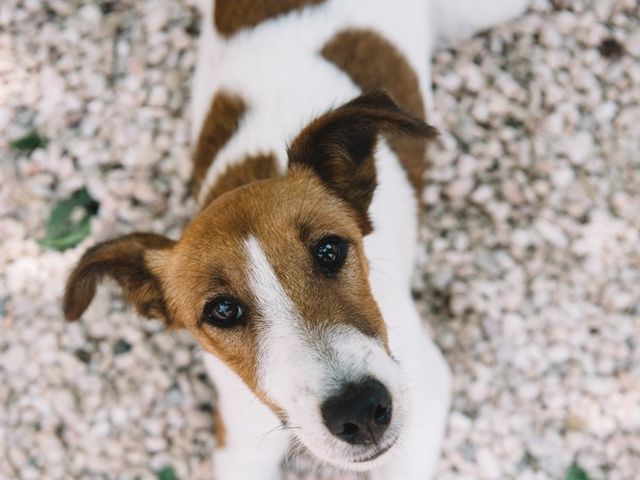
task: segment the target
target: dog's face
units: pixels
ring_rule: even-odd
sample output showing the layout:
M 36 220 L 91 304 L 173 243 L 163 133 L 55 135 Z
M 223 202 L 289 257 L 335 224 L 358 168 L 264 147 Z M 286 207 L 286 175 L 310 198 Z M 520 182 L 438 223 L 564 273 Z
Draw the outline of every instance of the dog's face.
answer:
M 383 94 L 368 94 L 315 120 L 294 141 L 289 151 L 290 170 L 281 177 L 254 182 L 221 195 L 196 217 L 177 242 L 152 234 L 133 234 L 89 249 L 70 277 L 65 298 L 65 313 L 68 319 L 76 319 L 90 303 L 98 278 L 109 274 L 123 286 L 125 297 L 143 314 L 164 318 L 169 324 L 188 328 L 203 348 L 222 359 L 287 424 L 302 443 L 320 459 L 350 469 L 369 469 L 394 445 L 404 425 L 407 412 L 402 377 L 388 347 L 386 326 L 370 290 L 363 238 L 372 228 L 367 212 L 376 185 L 373 152 L 379 131 L 394 131 L 419 136 L 430 135 L 431 129 L 403 113 Z
M 376 455 L 394 443 L 400 429 L 403 406 L 399 370 L 388 353 L 385 323 L 372 296 L 368 280 L 368 268 L 357 218 L 346 204 L 326 189 L 314 174 L 305 169 L 295 169 L 285 177 L 257 182 L 228 193 L 212 203 L 187 229 L 179 242 L 171 249 L 147 258 L 157 266 L 171 314 L 190 330 L 204 348 L 223 359 L 261 399 L 271 406 L 308 448 L 323 459 L 348 464 Z M 354 395 L 371 378 L 383 385 L 378 398 L 354 398 L 365 412 L 354 412 L 351 419 L 342 404 L 334 407 L 326 403 L 343 395 Z

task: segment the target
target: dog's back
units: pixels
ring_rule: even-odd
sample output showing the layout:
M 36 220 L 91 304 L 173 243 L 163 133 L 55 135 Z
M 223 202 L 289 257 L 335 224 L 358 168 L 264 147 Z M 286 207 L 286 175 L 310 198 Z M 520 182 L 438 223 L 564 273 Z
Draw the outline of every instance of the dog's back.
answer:
M 204 201 L 207 191 L 230 165 L 241 163 L 249 156 L 272 154 L 280 171 L 285 168 L 287 143 L 309 121 L 317 115 L 354 97 L 361 92 L 381 88 L 387 90 L 401 106 L 419 118 L 424 118 L 425 93 L 428 85 L 428 53 L 430 49 L 427 24 L 428 2 L 421 0 L 404 1 L 401 8 L 394 2 L 379 0 L 301 1 L 280 3 L 258 21 L 251 13 L 253 2 L 230 2 L 206 3 L 193 99 L 193 131 L 196 138 L 203 135 L 203 125 L 237 123 L 237 127 L 211 159 L 211 169 L 201 169 L 197 183 L 206 185 L 200 191 L 200 199 Z M 226 96 L 236 98 L 242 105 L 242 113 L 211 110 L 212 103 Z M 238 117 L 235 122 L 220 118 L 221 113 Z M 291 9 L 283 14 L 278 11 L 291 2 Z M 247 3 L 244 13 L 238 3 Z

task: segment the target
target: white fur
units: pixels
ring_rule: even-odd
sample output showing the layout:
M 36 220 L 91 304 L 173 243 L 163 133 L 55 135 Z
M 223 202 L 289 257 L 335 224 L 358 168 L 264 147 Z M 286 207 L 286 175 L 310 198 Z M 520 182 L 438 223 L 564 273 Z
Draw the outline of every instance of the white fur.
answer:
M 205 365 L 210 376 L 215 381 L 218 392 L 217 408 L 225 428 L 225 448 L 217 448 L 213 460 L 214 480 L 232 480 L 236 479 L 259 480 L 275 480 L 281 478 L 281 463 L 290 439 L 289 433 L 280 428 L 280 422 L 267 406 L 256 399 L 255 395 L 237 375 L 215 356 L 204 352 Z
M 244 243 L 249 262 L 249 281 L 251 290 L 257 300 L 259 313 L 264 325 L 260 334 L 259 357 L 259 385 L 269 398 L 286 411 L 289 425 L 306 447 L 320 459 L 345 468 L 368 470 L 373 463 L 353 464 L 357 459 L 374 453 L 368 447 L 352 446 L 335 438 L 324 425 L 320 412 L 321 404 L 334 394 L 346 383 L 356 383 L 368 377 L 375 377 L 386 386 L 392 397 L 394 412 L 392 422 L 381 442 L 385 446 L 393 444 L 403 429 L 408 407 L 404 394 L 406 390 L 399 367 L 386 353 L 382 344 L 350 327 L 335 325 L 331 318 L 327 318 L 325 328 L 308 329 L 281 285 L 258 240 L 252 236 Z
M 392 362 L 377 343 L 348 328 L 329 328 L 320 332 L 309 332 L 277 278 L 258 240 L 249 237 L 245 245 L 251 265 L 252 288 L 267 319 L 260 347 L 260 385 L 270 398 L 286 409 L 296 433 L 318 457 L 354 469 L 348 458 L 358 454 L 357 449 L 340 444 L 323 429 L 318 407 L 339 381 L 371 372 L 388 386 L 394 399 L 394 423 L 389 430 L 401 434 L 397 443 L 384 457 L 365 465 L 373 480 L 424 480 L 433 476 L 440 450 L 449 402 L 449 372 L 443 357 L 425 332 L 409 292 L 409 281 L 415 258 L 417 221 L 416 204 L 408 179 L 396 156 L 381 140 L 376 156 L 379 184 L 370 209 L 375 231 L 365 239 L 365 251 L 371 265 L 370 282 L 373 293 L 387 325 L 390 347 L 398 362 Z M 203 23 L 193 95 L 193 134 L 195 140 L 215 92 L 222 90 L 238 93 L 250 106 L 237 132 L 219 153 L 203 184 L 202 194 L 228 166 L 250 154 L 273 151 L 283 172 L 286 168 L 286 145 L 311 118 L 360 94 L 347 75 L 318 55 L 323 44 L 344 27 L 368 28 L 380 33 L 402 51 L 418 76 L 422 93 L 430 110 L 430 55 L 434 45 L 455 40 L 522 12 L 528 0 L 335 0 L 273 19 L 225 40 L 213 30 L 211 2 L 203 0 Z M 221 362 L 207 354 L 206 365 L 220 391 L 220 406 L 227 430 L 227 448 L 217 450 L 214 460 L 216 480 L 272 480 L 277 478 L 289 435 L 280 429 L 264 435 L 279 424 L 275 415 L 258 401 L 240 379 Z M 337 352 L 334 363 L 327 361 L 326 350 Z M 365 353 L 372 354 L 373 360 L 364 361 Z
M 520 14 L 527 8 L 531 0 L 433 0 L 433 23 L 438 42 L 442 45 L 447 45 L 503 22 Z

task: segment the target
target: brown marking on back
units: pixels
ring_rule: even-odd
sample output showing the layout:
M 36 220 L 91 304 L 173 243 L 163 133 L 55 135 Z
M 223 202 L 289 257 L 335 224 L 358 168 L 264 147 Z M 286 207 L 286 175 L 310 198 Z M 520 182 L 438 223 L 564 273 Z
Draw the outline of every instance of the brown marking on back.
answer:
M 229 166 L 224 173 L 219 176 L 207 193 L 202 208 L 206 208 L 214 199 L 227 192 L 255 181 L 274 177 L 278 175 L 277 161 L 274 153 L 272 153 L 248 156 L 240 162 Z
M 326 0 L 216 0 L 214 7 L 214 25 L 219 33 L 226 37 L 230 36 L 245 28 L 253 27 L 267 20 L 308 6 L 317 5 L 324 2 Z
M 237 130 L 247 107 L 244 101 L 239 96 L 222 91 L 215 95 L 201 128 L 193 158 L 192 186 L 194 195 L 197 196 L 208 171 L 216 156 Z
M 348 75 L 354 83 L 364 91 L 369 91 L 382 88 L 387 91 L 402 108 L 421 120 L 425 119 L 424 103 L 421 94 L 417 75 L 403 54 L 396 49 L 394 45 L 374 31 L 362 29 L 349 29 L 338 33 L 324 45 L 321 51 L 323 57 L 334 64 Z M 426 159 L 426 142 L 417 142 L 405 137 L 387 138 L 390 146 L 399 158 L 419 199 L 421 196 Z

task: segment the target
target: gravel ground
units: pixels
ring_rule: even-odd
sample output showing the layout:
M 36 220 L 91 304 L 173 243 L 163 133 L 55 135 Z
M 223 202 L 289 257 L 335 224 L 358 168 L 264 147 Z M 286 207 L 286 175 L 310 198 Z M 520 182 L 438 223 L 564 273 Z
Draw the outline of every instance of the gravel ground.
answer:
M 552 7 L 540 0 L 526 16 L 434 57 L 435 123 L 443 132 L 441 145 L 434 147 L 425 198 L 424 258 L 416 278 L 415 295 L 454 371 L 454 403 L 438 479 L 561 479 L 574 461 L 594 479 L 638 479 L 640 458 L 640 8 L 634 0 L 563 1 Z M 69 326 L 62 321 L 60 302 L 65 276 L 82 251 L 99 240 L 136 230 L 151 230 L 177 237 L 195 206 L 184 199 L 190 171 L 188 105 L 199 19 L 189 1 L 2 0 L 0 7 L 0 457 L 0 478 L 42 479 L 83 478 L 209 478 L 213 435 L 213 388 L 206 377 L 194 343 L 184 332 L 166 332 L 158 321 L 144 321 L 125 309 L 116 288 L 103 289 L 82 321 Z M 76 247 L 60 252 L 39 246 L 52 206 L 83 186 L 101 205 L 88 237 Z M 48 141 L 30 154 L 10 147 L 10 142 L 35 129 Z

